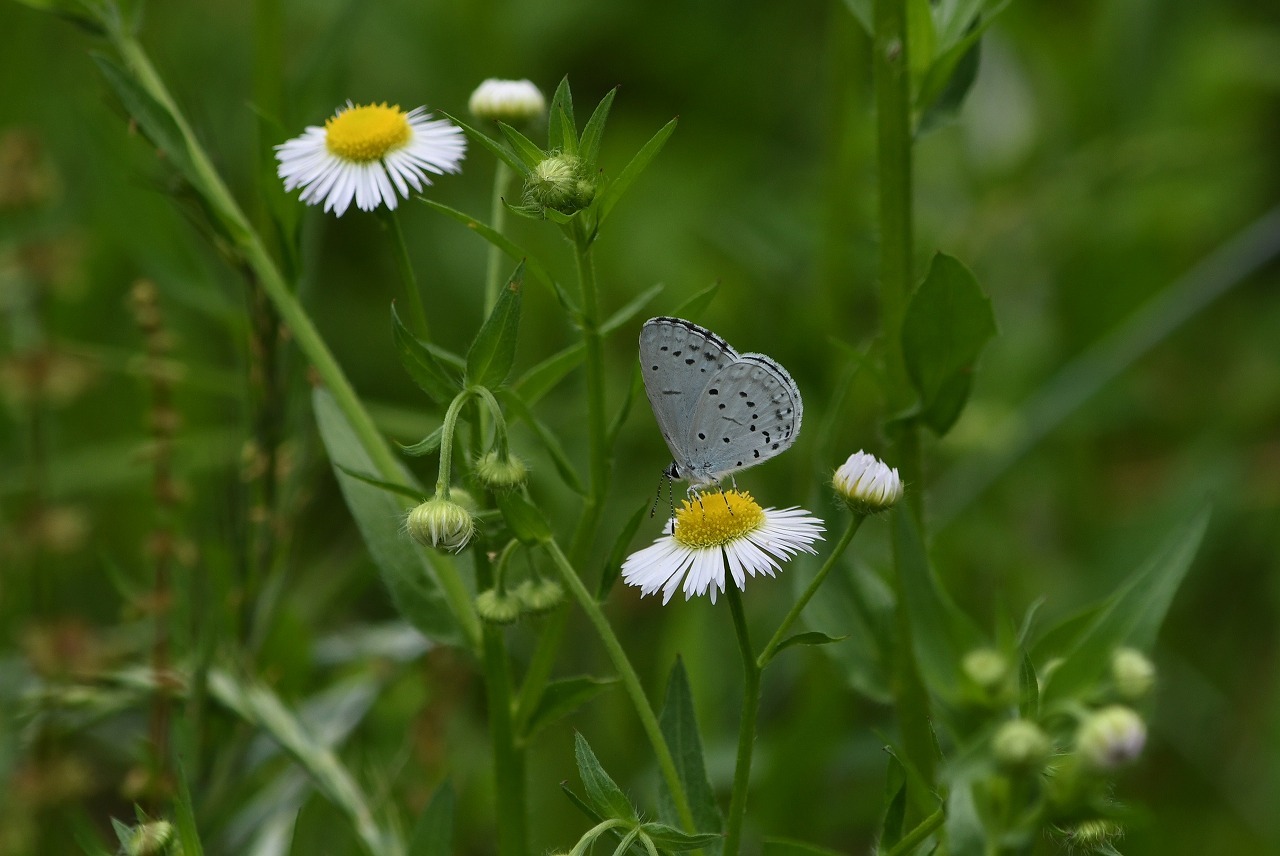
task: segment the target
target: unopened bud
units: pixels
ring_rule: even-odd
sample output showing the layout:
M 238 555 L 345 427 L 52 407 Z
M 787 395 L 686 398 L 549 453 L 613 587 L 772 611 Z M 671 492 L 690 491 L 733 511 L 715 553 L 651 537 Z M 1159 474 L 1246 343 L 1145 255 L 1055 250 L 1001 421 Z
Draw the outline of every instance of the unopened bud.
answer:
M 1076 737 L 1077 750 L 1086 764 L 1096 770 L 1102 771 L 1115 769 L 1137 758 L 1144 747 L 1147 734 L 1145 724 L 1139 715 L 1128 707 L 1113 705 L 1093 713 L 1079 727 Z
M 532 207 L 539 210 L 549 208 L 564 214 L 572 214 L 590 205 L 595 196 L 595 184 L 585 172 L 585 165 L 577 156 L 560 154 L 545 158 L 536 165 L 527 179 L 524 190 L 525 202 Z
M 172 841 L 174 836 L 174 828 L 172 824 L 163 820 L 157 820 L 134 827 L 122 847 L 123 852 L 129 856 L 160 856 Z
M 1155 681 L 1155 668 L 1151 661 L 1140 651 L 1130 648 L 1122 648 L 1115 651 L 1111 663 L 1111 672 L 1117 691 L 1121 697 L 1128 701 L 1137 701 L 1149 693 Z
M 496 589 L 489 589 L 480 593 L 475 600 L 476 612 L 482 620 L 494 624 L 509 624 L 515 622 L 523 612 L 521 602 L 513 593 L 500 592 Z
M 457 552 L 465 547 L 475 531 L 474 519 L 468 510 L 458 503 L 438 495 L 410 510 L 405 524 L 410 535 L 421 544 L 443 550 Z
M 1047 756 L 1051 747 L 1049 738 L 1040 727 L 1030 720 L 1018 719 L 1003 723 L 993 737 L 993 752 L 999 764 L 1007 768 L 1020 769 L 1031 769 L 1039 766 Z
M 862 450 L 850 456 L 837 470 L 832 479 L 833 486 L 850 507 L 857 513 L 870 514 L 885 510 L 896 504 L 903 496 L 903 486 L 897 470 L 890 468 L 874 456 Z
M 525 580 L 515 589 L 514 593 L 522 605 L 526 613 L 537 615 L 551 611 L 563 601 L 564 595 L 562 586 L 553 580 L 545 579 Z
M 967 652 L 962 661 L 962 671 L 978 687 L 990 693 L 1000 689 L 1004 683 L 1008 674 L 1009 666 L 1007 659 L 1001 652 L 993 648 L 980 648 Z
M 524 463 L 514 455 L 503 456 L 497 451 L 489 451 L 476 462 L 475 473 L 481 483 L 493 490 L 508 490 L 523 484 L 527 477 L 528 471 Z
M 484 81 L 472 94 L 469 101 L 469 108 L 472 114 L 480 119 L 504 122 L 511 125 L 525 124 L 542 117 L 546 111 L 546 101 L 542 92 L 529 80 L 504 80 L 491 78 Z

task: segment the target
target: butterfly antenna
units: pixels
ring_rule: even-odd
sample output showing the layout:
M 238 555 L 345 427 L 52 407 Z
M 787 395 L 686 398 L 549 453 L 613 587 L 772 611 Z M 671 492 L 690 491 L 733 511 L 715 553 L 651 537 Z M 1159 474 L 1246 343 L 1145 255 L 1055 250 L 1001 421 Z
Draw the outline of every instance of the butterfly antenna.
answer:
M 662 495 L 663 479 L 665 478 L 668 488 L 670 487 L 670 479 L 664 471 L 661 477 L 655 494 L 655 498 L 651 507 L 650 514 L 650 519 L 655 516 L 657 505 Z

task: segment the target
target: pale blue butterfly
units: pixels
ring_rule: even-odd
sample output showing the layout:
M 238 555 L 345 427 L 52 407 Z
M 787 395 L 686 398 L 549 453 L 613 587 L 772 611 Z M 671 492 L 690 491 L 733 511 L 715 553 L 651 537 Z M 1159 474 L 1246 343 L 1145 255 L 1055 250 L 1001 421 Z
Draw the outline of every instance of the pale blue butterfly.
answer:
M 714 484 L 723 476 L 760 463 L 782 453 L 794 443 L 801 427 L 802 405 L 799 389 L 787 371 L 766 355 L 755 353 L 739 354 L 717 334 L 688 321 L 671 317 L 656 317 L 644 323 L 639 340 L 639 352 L 645 388 L 660 429 L 674 458 L 666 473 L 669 477 L 687 480 L 692 487 Z

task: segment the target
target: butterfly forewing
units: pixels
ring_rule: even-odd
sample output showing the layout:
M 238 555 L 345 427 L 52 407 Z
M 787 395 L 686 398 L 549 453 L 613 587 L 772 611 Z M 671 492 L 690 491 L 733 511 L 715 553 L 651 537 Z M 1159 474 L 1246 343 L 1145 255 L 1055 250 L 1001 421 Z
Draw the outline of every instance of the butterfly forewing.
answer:
M 799 433 L 802 415 L 802 402 L 796 385 L 786 370 L 764 354 L 742 354 L 714 375 L 699 396 L 691 418 L 690 463 L 711 478 L 754 465 L 782 453 L 792 445 Z
M 721 338 L 710 331 L 682 319 L 658 316 L 643 324 L 639 341 L 639 351 L 646 392 L 659 427 L 674 457 L 679 461 L 688 453 L 690 446 L 689 430 L 693 413 L 700 395 L 707 387 L 709 379 L 738 358 L 736 351 Z

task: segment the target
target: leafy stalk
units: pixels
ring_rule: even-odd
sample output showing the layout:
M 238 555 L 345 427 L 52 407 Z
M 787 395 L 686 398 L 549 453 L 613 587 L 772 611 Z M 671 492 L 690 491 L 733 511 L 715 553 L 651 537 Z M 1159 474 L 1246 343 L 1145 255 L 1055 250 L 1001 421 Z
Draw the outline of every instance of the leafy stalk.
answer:
M 750 643 L 740 592 L 733 584 L 726 587 L 726 594 L 729 601 L 736 637 L 743 661 L 744 675 L 743 702 L 733 786 L 723 851 L 724 856 L 737 856 L 740 848 L 741 830 L 744 818 L 761 691 L 761 669 Z

